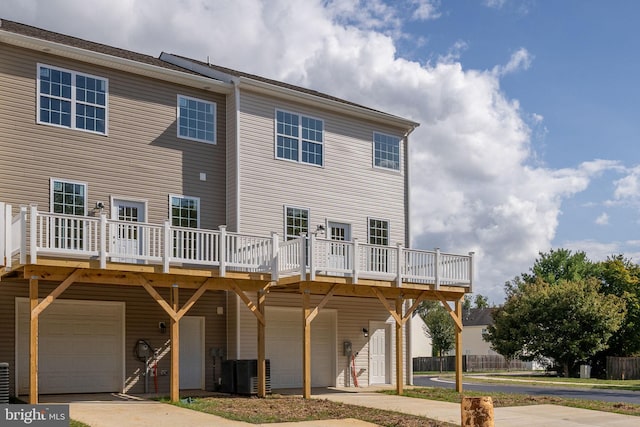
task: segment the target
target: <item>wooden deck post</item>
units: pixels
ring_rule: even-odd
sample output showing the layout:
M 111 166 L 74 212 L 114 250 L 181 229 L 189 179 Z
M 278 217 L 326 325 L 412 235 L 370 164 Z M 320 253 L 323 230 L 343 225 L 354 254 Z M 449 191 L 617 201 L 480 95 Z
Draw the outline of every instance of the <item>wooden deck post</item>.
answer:
M 38 404 L 38 354 L 39 332 L 39 317 L 38 313 L 33 313 L 38 305 L 38 280 L 36 276 L 30 278 L 29 283 L 30 313 L 30 371 L 29 382 L 30 386 L 29 395 L 29 404 Z
M 258 340 L 257 344 L 258 348 L 258 388 L 257 393 L 258 397 L 262 398 L 266 397 L 266 376 L 265 345 L 265 324 L 258 319 L 256 319 L 258 330 Z M 258 292 L 258 311 L 264 319 L 265 313 L 265 307 L 266 291 L 263 289 Z
M 311 398 L 311 323 L 306 321 L 311 312 L 310 305 L 310 293 L 308 289 L 305 289 L 302 294 L 303 298 L 303 314 L 302 318 L 303 332 L 303 398 L 307 399 Z
M 172 402 L 179 402 L 179 321 L 171 317 L 170 322 L 171 357 L 170 397 Z M 179 302 L 179 290 L 177 284 L 173 284 L 171 288 L 171 305 L 174 312 L 178 312 Z
M 455 353 L 456 375 L 456 391 L 461 394 L 463 390 L 462 375 L 463 366 L 462 361 L 462 328 L 456 324 L 455 333 Z M 457 318 L 462 320 L 462 299 L 455 300 L 455 313 Z
M 402 321 L 398 321 L 403 315 L 402 304 L 403 306 L 403 299 L 401 296 L 396 299 L 395 309 L 397 316 L 395 325 L 396 345 L 396 388 L 398 396 L 403 394 L 403 350 L 402 346 L 403 342 L 402 329 L 403 324 Z

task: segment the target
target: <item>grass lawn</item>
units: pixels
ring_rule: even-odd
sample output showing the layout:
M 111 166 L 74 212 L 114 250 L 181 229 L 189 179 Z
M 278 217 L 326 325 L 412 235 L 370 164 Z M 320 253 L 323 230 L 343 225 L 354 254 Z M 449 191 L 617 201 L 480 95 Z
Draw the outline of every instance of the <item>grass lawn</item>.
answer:
M 521 394 L 476 392 L 472 391 L 465 391 L 464 395 L 470 397 L 477 397 L 489 395 L 492 397 L 494 407 L 503 407 L 533 405 L 550 404 L 609 412 L 631 415 L 640 416 L 640 405 L 623 403 L 606 402 L 576 399 L 571 399 L 552 396 L 534 396 Z M 405 389 L 404 396 L 458 403 L 461 401 L 461 396 L 455 390 L 440 388 L 423 387 L 425 388 L 415 388 Z M 395 391 L 382 391 L 387 394 L 396 394 Z
M 229 419 L 243 421 L 256 424 L 280 422 L 297 422 L 301 421 L 339 419 L 353 418 L 388 427 L 420 427 L 424 426 L 437 427 L 448 427 L 453 425 L 451 424 L 428 419 L 423 417 L 350 405 L 327 400 L 313 399 L 303 399 L 297 396 L 289 396 L 273 395 L 263 399 L 255 397 L 226 396 L 199 398 L 195 398 L 189 403 L 175 403 L 179 406 L 212 414 Z

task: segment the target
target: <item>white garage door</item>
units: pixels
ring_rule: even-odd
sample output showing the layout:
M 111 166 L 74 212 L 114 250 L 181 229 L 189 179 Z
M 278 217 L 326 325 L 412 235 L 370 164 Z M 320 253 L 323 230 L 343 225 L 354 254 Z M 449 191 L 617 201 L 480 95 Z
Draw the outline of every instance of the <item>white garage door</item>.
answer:
M 39 390 L 41 394 L 62 393 L 119 392 L 123 389 L 124 367 L 124 322 L 125 304 L 120 302 L 85 301 L 60 299 L 53 302 L 39 317 Z M 29 302 L 25 299 L 16 299 L 18 339 L 17 344 L 18 394 L 27 394 L 29 389 Z
M 303 383 L 302 372 L 302 346 L 303 338 L 301 309 L 266 307 L 266 358 L 270 359 L 271 375 L 271 385 L 272 389 L 302 387 Z M 312 386 L 316 387 L 331 386 L 335 385 L 335 365 L 336 353 L 335 348 L 336 312 L 332 310 L 322 310 L 312 322 L 311 335 L 311 374 Z

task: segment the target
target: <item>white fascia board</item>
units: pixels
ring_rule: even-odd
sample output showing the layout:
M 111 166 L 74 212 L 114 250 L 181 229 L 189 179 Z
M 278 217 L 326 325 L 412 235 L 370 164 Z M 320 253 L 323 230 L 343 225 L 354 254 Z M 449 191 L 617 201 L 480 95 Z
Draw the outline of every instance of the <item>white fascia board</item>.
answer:
M 380 122 L 405 129 L 407 135 L 420 125 L 419 123 L 386 113 L 368 109 L 311 94 L 244 77 L 239 77 L 239 83 L 240 87 L 249 90 L 294 101 L 316 106 L 320 105 L 331 110 L 361 118 Z
M 169 69 L 128 59 L 84 49 L 11 32 L 0 30 L 0 42 L 63 57 L 132 73 L 217 93 L 230 94 L 233 90 L 233 84 L 213 80 L 208 77 L 200 76 Z

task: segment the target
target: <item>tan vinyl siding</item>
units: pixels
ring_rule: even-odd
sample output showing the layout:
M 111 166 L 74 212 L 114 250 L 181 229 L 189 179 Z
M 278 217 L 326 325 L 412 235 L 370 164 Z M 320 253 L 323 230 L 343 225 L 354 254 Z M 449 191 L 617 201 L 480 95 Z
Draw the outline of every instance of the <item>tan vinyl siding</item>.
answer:
M 377 299 L 369 298 L 332 297 L 323 309 L 337 309 L 336 354 L 336 386 L 344 386 L 349 383 L 349 377 L 351 373 L 347 358 L 343 353 L 343 341 L 352 341 L 353 353 L 357 352 L 356 361 L 356 369 L 360 386 L 368 386 L 369 378 L 369 356 L 368 339 L 362 334 L 362 328 L 369 328 L 369 321 L 387 322 L 390 326 L 391 335 L 386 338 L 391 341 L 389 346 L 391 350 L 387 357 L 386 362 L 390 367 L 390 383 L 395 384 L 395 324 L 391 316 Z M 256 319 L 252 312 L 241 302 L 240 313 L 240 359 L 253 359 L 257 357 L 257 326 Z M 279 293 L 270 293 L 266 300 L 267 307 L 302 307 L 302 296 Z M 316 306 L 321 302 L 322 296 L 312 296 L 311 301 L 312 308 Z M 406 339 L 403 339 L 403 355 L 406 354 Z M 406 384 L 407 367 L 404 368 L 404 376 Z M 252 299 L 254 295 L 246 294 Z M 299 325 L 302 329 L 302 318 Z
M 405 166 L 402 160 L 400 173 L 373 168 L 372 156 L 373 132 L 381 132 L 403 138 L 403 131 L 323 110 L 268 98 L 262 95 L 243 91 L 241 98 L 241 225 L 242 232 L 263 234 L 273 230 L 283 234 L 283 205 L 310 208 L 310 225 L 313 229 L 327 220 L 351 223 L 353 236 L 365 241 L 367 237 L 367 216 L 390 220 L 391 229 L 390 244 L 405 241 Z M 324 167 L 274 159 L 274 118 L 276 108 L 324 120 Z M 405 155 L 403 143 L 401 157 Z
M 227 316 L 227 359 L 238 359 L 237 349 L 238 347 L 238 316 L 239 300 L 236 294 L 232 292 L 226 292 L 227 308 L 226 314 Z
M 41 210 L 49 210 L 49 181 L 51 177 L 88 183 L 88 204 L 90 211 L 97 201 L 104 202 L 109 215 L 109 196 L 148 200 L 148 221 L 158 223 L 168 218 L 168 193 L 201 197 L 201 227 L 214 228 L 225 222 L 226 104 L 225 96 L 169 83 L 6 45 L 0 44 L 0 148 L 3 154 L 0 158 L 0 199 L 14 205 L 37 203 Z M 107 136 L 36 123 L 36 80 L 38 63 L 107 78 L 109 86 Z M 177 138 L 176 125 L 177 94 L 213 101 L 217 106 L 217 145 L 208 144 Z M 206 181 L 200 181 L 200 173 L 206 173 Z
M 142 393 L 144 389 L 144 379 L 139 373 L 144 370 L 144 363 L 139 361 L 134 357 L 133 350 L 138 339 L 145 339 L 155 348 L 160 348 L 164 355 L 158 365 L 158 373 L 165 369 L 170 374 L 170 352 L 164 350 L 170 350 L 169 329 L 170 318 L 144 289 L 124 286 L 102 286 L 79 284 L 74 284 L 59 298 L 64 299 L 105 301 L 119 301 L 125 303 L 125 391 L 129 393 Z M 216 314 L 216 307 L 224 307 L 226 312 L 225 292 L 209 292 L 204 294 L 186 315 L 193 316 L 205 316 L 205 352 L 203 356 L 205 361 L 205 386 L 207 390 L 214 390 L 214 378 L 220 377 L 220 360 L 217 361 L 215 376 L 213 361 L 209 354 L 209 348 L 226 348 L 226 325 L 225 316 Z M 0 361 L 10 363 L 10 394 L 15 394 L 15 297 L 29 298 L 28 283 L 3 282 L 0 291 L 0 322 L 3 326 L 0 330 Z M 159 393 L 169 393 L 169 375 L 158 377 Z M 55 288 L 55 284 L 40 283 L 39 292 L 41 298 L 45 297 Z M 179 301 L 186 302 L 194 291 L 180 290 Z M 160 332 L 158 324 L 161 320 L 167 324 L 167 330 L 164 334 Z M 156 289 L 168 302 L 169 289 Z M 154 385 L 150 380 L 149 387 L 152 392 Z M 41 359 L 47 355 L 40 355 Z

